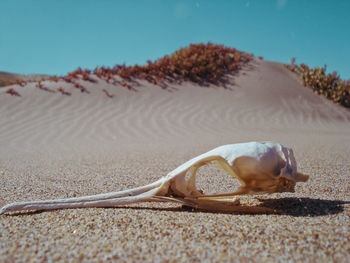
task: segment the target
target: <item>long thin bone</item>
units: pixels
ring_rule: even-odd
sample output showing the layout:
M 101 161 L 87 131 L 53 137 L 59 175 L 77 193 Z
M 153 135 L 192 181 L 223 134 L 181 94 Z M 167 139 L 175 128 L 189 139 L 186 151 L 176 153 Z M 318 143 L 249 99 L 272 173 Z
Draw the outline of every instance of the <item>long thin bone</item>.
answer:
M 162 180 L 160 180 L 155 182 L 148 185 L 128 190 L 121 191 L 102 194 L 79 197 L 75 198 L 59 199 L 39 201 L 18 202 L 7 205 L 0 209 L 0 214 L 7 212 L 13 211 L 30 210 L 51 210 L 69 208 L 78 208 L 101 207 L 113 207 L 132 203 L 143 202 L 147 201 L 153 197 L 161 188 Z
M 0 215 L 11 211 L 32 210 L 48 210 L 68 208 L 109 207 L 116 207 L 127 204 L 140 202 L 153 201 L 166 201 L 175 202 L 195 208 L 209 210 L 260 212 L 271 212 L 272 209 L 257 207 L 244 207 L 239 205 L 239 200 L 231 201 L 217 199 L 237 196 L 235 195 L 281 192 L 294 192 L 295 182 L 304 182 L 308 180 L 308 176 L 297 172 L 296 162 L 293 153 L 291 149 L 280 144 L 271 142 L 251 142 L 245 143 L 226 145 L 218 147 L 208 152 L 198 156 L 181 165 L 162 178 L 148 185 L 127 190 L 96 195 L 73 198 L 38 201 L 20 202 L 7 205 L 0 209 Z M 216 163 L 230 175 L 240 180 L 242 185 L 236 192 L 211 195 L 205 195 L 200 191 L 196 189 L 195 177 L 198 168 L 212 162 Z M 191 173 L 189 179 L 186 179 L 187 171 Z

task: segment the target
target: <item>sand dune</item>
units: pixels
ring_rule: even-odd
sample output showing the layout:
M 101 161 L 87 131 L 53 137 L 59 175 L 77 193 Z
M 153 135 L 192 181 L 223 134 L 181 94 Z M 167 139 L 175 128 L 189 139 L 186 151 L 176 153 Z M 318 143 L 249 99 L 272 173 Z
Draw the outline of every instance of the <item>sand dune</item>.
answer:
M 95 151 L 100 145 L 102 149 L 126 146 L 128 149 L 130 144 L 143 143 L 177 145 L 183 141 L 215 141 L 219 138 L 229 141 L 239 139 L 239 133 L 246 129 L 255 129 L 259 132 L 273 132 L 279 129 L 289 131 L 333 131 L 340 132 L 339 127 L 348 127 L 350 120 L 350 112 L 316 95 L 311 91 L 301 86 L 297 79 L 280 64 L 271 62 L 255 61 L 233 78 L 227 89 L 220 87 L 200 87 L 190 83 L 179 85 L 171 85 L 165 90 L 142 81 L 136 91 L 130 91 L 120 86 L 115 86 L 100 80 L 98 84 L 82 83 L 91 94 L 82 93 L 69 84 L 63 83 L 44 82 L 45 87 L 55 90 L 61 85 L 73 96 L 65 96 L 57 92 L 53 94 L 36 88 L 33 82 L 26 87 L 17 89 L 22 96 L 14 98 L 4 93 L 0 98 L 1 109 L 0 140 L 6 142 L 2 150 L 11 145 L 18 151 L 41 151 L 53 146 L 70 151 L 75 148 L 87 147 Z M 110 99 L 100 90 L 105 89 L 116 96 Z M 19 150 L 17 145 L 23 145 Z
M 349 259 L 350 241 L 348 235 L 350 225 L 348 218 L 349 208 L 343 203 L 349 202 L 350 178 L 348 157 L 350 153 L 350 111 L 319 96 L 301 85 L 297 77 L 278 63 L 254 60 L 236 75 L 230 76 L 225 88 L 216 86 L 202 87 L 187 81 L 181 84 L 167 83 L 166 90 L 141 80 L 135 91 L 100 80 L 96 83 L 79 81 L 90 93 L 82 93 L 71 85 L 64 82 L 43 81 L 44 86 L 53 91 L 62 86 L 71 96 L 40 90 L 32 82 L 23 87 L 14 86 L 21 96 L 17 97 L 5 93 L 6 88 L 0 88 L 0 174 L 1 178 L 0 205 L 16 201 L 63 197 L 112 191 L 142 185 L 158 178 L 188 159 L 221 144 L 255 140 L 272 140 L 294 147 L 301 171 L 312 175 L 309 183 L 298 186 L 296 193 L 265 196 L 273 206 L 285 209 L 287 216 L 263 215 L 229 215 L 187 212 L 167 204 L 158 205 L 148 204 L 138 206 L 147 209 L 105 209 L 67 210 L 13 217 L 0 217 L 0 255 L 2 259 L 35 257 L 41 260 L 58 256 L 64 258 L 99 259 L 107 256 L 135 260 L 150 256 L 157 260 L 168 258 L 177 259 L 207 260 L 231 260 L 237 256 L 242 259 L 254 259 L 257 253 L 265 260 L 278 259 L 316 259 L 341 260 Z M 202 170 L 203 187 L 213 191 L 229 187 L 230 182 L 221 171 L 212 168 Z M 159 239 L 155 248 L 148 250 L 150 237 Z M 163 235 L 167 230 L 166 226 L 170 227 L 172 241 Z M 69 244 L 71 249 L 63 255 L 64 244 Z M 103 88 L 115 96 L 111 99 L 104 93 Z M 286 246 L 276 249 L 276 243 L 280 244 L 282 239 Z M 38 243 L 47 243 L 47 249 L 39 248 Z M 14 239 L 20 243 L 15 248 L 11 245 Z M 54 230 L 47 233 L 48 221 Z M 151 222 L 158 222 L 156 226 L 144 227 Z M 87 229 L 89 223 L 96 227 Z M 93 220 L 105 220 L 105 224 Z M 193 233 L 185 238 L 185 232 Z M 171 254 L 176 249 L 179 255 Z M 296 198 L 300 198 L 301 209 Z M 100 239 L 98 247 L 95 239 Z M 133 249 L 140 249 L 134 254 Z

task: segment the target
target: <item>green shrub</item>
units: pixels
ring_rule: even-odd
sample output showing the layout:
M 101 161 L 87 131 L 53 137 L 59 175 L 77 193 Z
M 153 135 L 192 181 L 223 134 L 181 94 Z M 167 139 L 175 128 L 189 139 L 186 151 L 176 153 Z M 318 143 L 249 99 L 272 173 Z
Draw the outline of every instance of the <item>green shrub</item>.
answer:
M 295 59 L 293 58 L 290 65 L 285 65 L 287 68 L 299 75 L 303 85 L 312 89 L 316 93 L 321 95 L 331 100 L 336 103 L 349 108 L 350 106 L 350 80 L 347 81 L 340 79 L 339 75 L 335 72 L 326 75 L 326 66 L 321 68 L 317 67 L 311 69 L 305 64 L 295 65 Z

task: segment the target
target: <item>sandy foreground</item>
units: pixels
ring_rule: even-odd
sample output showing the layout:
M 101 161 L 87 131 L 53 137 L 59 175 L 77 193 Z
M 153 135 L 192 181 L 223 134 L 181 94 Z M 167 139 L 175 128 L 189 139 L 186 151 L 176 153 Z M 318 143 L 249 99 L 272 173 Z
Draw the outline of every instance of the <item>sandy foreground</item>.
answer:
M 121 190 L 143 185 L 156 180 L 189 159 L 222 144 L 267 140 L 275 141 L 293 147 L 300 171 L 310 175 L 309 182 L 298 184 L 294 193 L 241 197 L 242 203 L 280 209 L 286 214 L 263 214 L 259 215 L 189 211 L 176 204 L 164 203 L 145 203 L 110 209 L 98 208 L 21 213 L 0 216 L 0 261 L 46 261 L 97 262 L 110 259 L 122 262 L 150 261 L 161 262 L 187 262 L 196 261 L 219 262 L 230 261 L 253 262 L 290 261 L 323 262 L 348 262 L 350 258 L 350 111 L 325 100 L 299 84 L 298 78 L 280 64 L 266 61 L 253 61 L 240 72 L 230 78 L 225 87 L 203 87 L 189 83 L 168 83 L 165 89 L 142 81 L 132 90 L 101 80 L 97 83 L 81 82 L 90 93 L 82 93 L 72 85 L 62 82 L 44 82 L 45 87 L 53 91 L 62 86 L 71 96 L 38 89 L 33 82 L 24 87 L 14 87 L 22 95 L 18 97 L 5 94 L 6 88 L 0 88 L 0 206 L 17 201 L 63 198 Z M 238 186 L 237 182 L 214 165 L 199 169 L 199 185 L 206 193 L 227 192 Z M 110 99 L 102 90 L 103 88 L 115 96 Z

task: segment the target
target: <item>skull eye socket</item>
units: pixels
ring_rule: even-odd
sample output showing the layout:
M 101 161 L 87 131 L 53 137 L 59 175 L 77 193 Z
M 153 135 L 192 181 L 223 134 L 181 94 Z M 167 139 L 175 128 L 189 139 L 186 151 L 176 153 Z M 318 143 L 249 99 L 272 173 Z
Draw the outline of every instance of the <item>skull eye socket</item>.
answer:
M 241 182 L 238 179 L 234 178 L 226 172 L 219 166 L 215 163 L 209 163 L 198 168 L 195 179 L 196 181 L 196 188 L 198 191 L 202 191 L 204 195 L 212 194 L 232 192 L 236 191 L 241 186 Z M 190 177 L 191 173 L 189 171 L 186 175 L 186 181 Z

